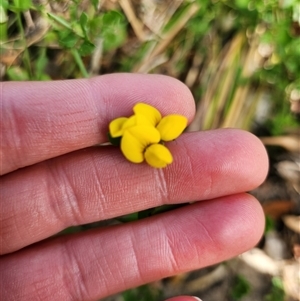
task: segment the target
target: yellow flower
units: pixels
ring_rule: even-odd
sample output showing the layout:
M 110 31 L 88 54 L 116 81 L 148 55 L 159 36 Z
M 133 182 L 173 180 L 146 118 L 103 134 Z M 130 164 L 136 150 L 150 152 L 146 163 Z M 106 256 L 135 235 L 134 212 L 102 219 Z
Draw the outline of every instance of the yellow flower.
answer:
M 165 141 L 170 141 L 176 139 L 184 130 L 187 124 L 187 118 L 183 116 L 174 114 L 162 117 L 160 112 L 155 108 L 147 104 L 141 103 L 137 103 L 133 109 L 134 115 L 128 118 L 126 117 L 121 117 L 114 120 L 109 124 L 109 133 L 112 138 L 121 138 L 120 142 L 121 150 L 126 158 L 133 163 L 141 163 L 145 159 L 148 164 L 153 167 L 160 168 L 165 167 L 173 162 L 173 158 L 168 148 L 161 144 Z

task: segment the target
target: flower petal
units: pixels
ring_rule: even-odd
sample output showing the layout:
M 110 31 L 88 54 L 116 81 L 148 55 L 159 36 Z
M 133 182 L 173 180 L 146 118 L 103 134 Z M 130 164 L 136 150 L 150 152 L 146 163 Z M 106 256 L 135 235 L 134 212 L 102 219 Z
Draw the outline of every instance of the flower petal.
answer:
M 121 142 L 121 150 L 126 158 L 130 161 L 134 163 L 139 163 L 143 162 L 144 158 L 144 152 L 147 146 L 153 143 L 158 143 L 160 140 L 160 135 L 157 129 L 151 126 L 135 126 L 125 130 Z
M 125 131 L 121 141 L 121 150 L 124 155 L 126 159 L 134 163 L 139 163 L 143 162 L 144 158 L 144 153 L 143 155 L 144 149 L 144 145 L 133 135 L 128 131 Z
M 128 119 L 129 118 L 123 117 L 119 117 L 121 118 L 117 118 L 110 122 L 109 127 L 109 132 L 111 136 L 112 137 L 114 138 L 122 136 L 123 132 L 123 127 L 125 123 Z
M 136 116 L 134 115 L 133 115 L 127 119 L 124 123 L 122 127 L 123 132 L 127 129 L 131 127 L 136 126 L 137 124 Z
M 173 114 L 174 115 L 169 115 L 162 118 L 162 119 L 156 127 L 160 133 L 162 141 L 170 141 L 175 139 L 183 132 L 187 125 L 187 119 L 185 116 Z
M 141 125 L 149 126 L 153 126 L 147 117 L 143 115 L 139 114 L 138 115 L 134 115 L 128 118 L 123 125 L 122 129 L 124 130 L 135 126 L 143 126 Z
M 160 113 L 157 109 L 150 105 L 143 103 L 137 103 L 133 108 L 134 113 L 137 115 L 143 115 L 150 121 L 153 126 L 155 126 L 160 122 L 161 118 L 162 118 Z
M 173 158 L 172 155 L 168 149 L 164 145 L 160 144 L 152 144 L 146 149 L 145 154 L 145 159 L 148 164 L 153 167 L 157 168 L 161 168 L 165 167 L 173 162 Z
M 152 126 L 148 126 L 140 125 L 142 126 L 137 126 L 130 128 L 126 129 L 125 133 L 126 132 L 129 132 L 145 146 L 145 147 L 153 143 L 158 143 L 161 139 L 159 131 L 154 127 Z

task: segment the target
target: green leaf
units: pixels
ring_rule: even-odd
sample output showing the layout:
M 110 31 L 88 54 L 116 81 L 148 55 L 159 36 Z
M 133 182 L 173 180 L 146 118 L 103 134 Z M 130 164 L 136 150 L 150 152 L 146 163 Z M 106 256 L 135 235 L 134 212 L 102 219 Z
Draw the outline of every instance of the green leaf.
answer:
M 103 15 L 103 25 L 109 27 L 109 26 L 113 26 L 120 23 L 120 22 L 124 21 L 124 17 L 120 12 L 111 10 L 113 11 L 111 11 L 108 12 Z
M 99 37 L 101 35 L 103 23 L 103 18 L 100 16 L 96 16 L 98 17 L 95 17 L 89 21 L 89 33 L 94 37 Z
M 232 296 L 234 300 L 240 300 L 250 292 L 251 288 L 249 283 L 247 279 L 241 275 L 237 275 L 235 279 L 235 282 L 232 288 L 231 295 Z
M 66 48 L 73 48 L 76 44 L 78 42 L 79 38 L 76 34 L 71 31 L 67 30 L 63 30 L 65 31 L 58 31 L 59 41 L 60 45 Z
M 275 229 L 275 222 L 273 218 L 268 215 L 266 215 L 265 218 L 265 233 L 267 233 Z
M 14 4 L 15 8 L 20 10 L 23 11 L 30 9 L 30 8 L 32 5 L 32 1 L 30 0 L 14 0 Z
M 124 31 L 121 29 L 119 29 L 116 33 L 112 33 L 108 32 L 104 35 L 104 49 L 105 51 L 109 51 L 115 49 L 121 45 L 122 45 L 126 38 L 126 31 Z
M 279 277 L 273 277 L 272 280 L 272 288 L 269 294 L 267 294 L 264 298 L 265 301 L 283 301 L 287 298 L 285 298 L 285 293 L 282 281 Z
M 87 14 L 83 12 L 80 17 L 79 22 L 82 30 L 85 37 L 87 38 L 88 22 L 88 18 Z
M 84 40 L 79 49 L 79 53 L 81 56 L 85 56 L 89 55 L 94 51 L 95 47 L 95 45 L 89 41 L 88 40 Z
M 113 145 L 116 146 L 120 146 L 121 142 L 121 139 L 122 137 L 113 138 L 110 134 L 109 131 L 107 134 L 109 142 Z
M 9 79 L 13 81 L 26 81 L 30 79 L 30 77 L 27 71 L 17 66 L 13 66 L 9 68 L 8 68 L 6 72 Z
M 126 291 L 122 293 L 123 301 L 130 301 L 134 300 L 145 301 L 154 301 L 159 300 L 161 299 L 163 294 L 161 290 L 154 287 L 150 285 L 144 285 L 137 288 Z
M 47 13 L 47 14 L 50 18 L 51 19 L 55 21 L 66 28 L 70 30 L 72 30 L 72 26 L 64 19 L 63 18 L 52 13 Z
M 6 10 L 4 6 L 2 5 L 0 5 L 0 24 L 3 24 L 7 22 L 8 20 L 8 18 Z
M 91 0 L 92 4 L 93 5 L 95 10 L 99 9 L 98 8 L 99 2 L 99 0 Z
M 88 26 L 89 24 L 89 29 L 90 39 L 101 37 L 104 41 L 104 48 L 106 51 L 117 47 L 122 44 L 126 36 L 126 24 L 124 16 L 120 13 L 116 11 L 110 11 L 90 20 Z
M 247 0 L 236 0 L 235 3 L 238 8 L 243 9 L 247 9 L 248 5 L 249 5 L 249 1 Z
M 4 9 L 8 9 L 9 7 L 9 5 L 8 0 L 1 0 L 0 7 L 1 5 Z
M 123 43 L 126 38 L 127 31 L 126 30 L 126 24 L 124 20 L 124 16 L 118 12 L 116 11 L 111 11 L 109 12 L 104 14 L 102 18 L 102 25 L 100 29 L 100 32 L 102 37 L 104 41 L 104 49 L 105 51 L 109 51 L 116 48 Z
M 35 61 L 35 79 L 38 80 L 46 80 L 51 78 L 46 74 L 45 69 L 48 63 L 48 59 L 46 55 L 46 48 L 42 48 L 41 47 L 39 56 Z

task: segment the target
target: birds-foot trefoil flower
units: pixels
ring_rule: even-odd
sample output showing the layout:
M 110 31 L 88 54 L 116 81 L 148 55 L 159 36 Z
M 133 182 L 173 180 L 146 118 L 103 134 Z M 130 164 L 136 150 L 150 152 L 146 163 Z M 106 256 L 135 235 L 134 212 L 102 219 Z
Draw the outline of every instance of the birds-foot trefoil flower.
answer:
M 144 103 L 138 103 L 133 108 L 134 114 L 130 117 L 123 117 L 117 118 L 110 122 L 109 127 L 109 134 L 112 144 L 121 146 L 121 150 L 125 157 L 131 162 L 136 163 L 140 163 L 145 160 L 151 166 L 157 168 L 162 168 L 173 162 L 173 157 L 169 150 L 163 143 L 169 141 L 176 139 L 184 130 L 187 125 L 187 118 L 181 115 L 173 114 L 162 117 L 160 112 L 156 108 Z

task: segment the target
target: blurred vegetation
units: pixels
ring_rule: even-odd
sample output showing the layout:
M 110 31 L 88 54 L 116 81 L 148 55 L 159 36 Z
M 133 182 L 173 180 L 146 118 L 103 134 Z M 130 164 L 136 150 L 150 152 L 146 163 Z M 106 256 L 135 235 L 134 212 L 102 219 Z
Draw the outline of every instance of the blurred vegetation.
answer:
M 157 288 L 153 286 L 145 285 L 138 288 L 129 290 L 124 292 L 122 295 L 122 299 L 125 301 L 131 301 L 135 300 L 144 301 L 157 301 L 157 300 L 162 298 L 163 296 L 162 291 Z
M 270 293 L 265 296 L 265 301 L 283 301 L 287 298 L 285 298 L 284 287 L 282 281 L 279 277 L 273 277 L 272 282 L 272 288 L 270 292 Z
M 250 293 L 251 287 L 246 278 L 241 275 L 236 275 L 234 279 L 234 285 L 232 286 L 231 295 L 234 301 L 235 300 L 242 300 L 244 296 L 245 296 Z
M 221 127 L 237 127 L 267 136 L 294 135 L 299 129 L 300 99 L 300 4 L 298 0 L 179 0 L 175 1 L 135 0 L 106 1 L 94 0 L 0 0 L 0 72 L 1 80 L 50 80 L 79 78 L 117 72 L 161 73 L 178 78 L 190 88 L 197 104 L 197 111 L 195 119 L 189 128 L 190 131 L 211 129 Z M 246 279 L 238 276 L 231 295 L 234 300 L 240 300 L 250 290 Z M 152 300 L 146 286 L 123 294 L 124 300 Z M 282 300 L 282 288 L 274 279 L 273 288 L 265 300 Z M 160 212 L 166 208 L 137 213 L 123 218 L 128 221 Z M 268 228 L 272 227 L 268 218 Z M 142 299 L 141 295 L 150 296 Z

